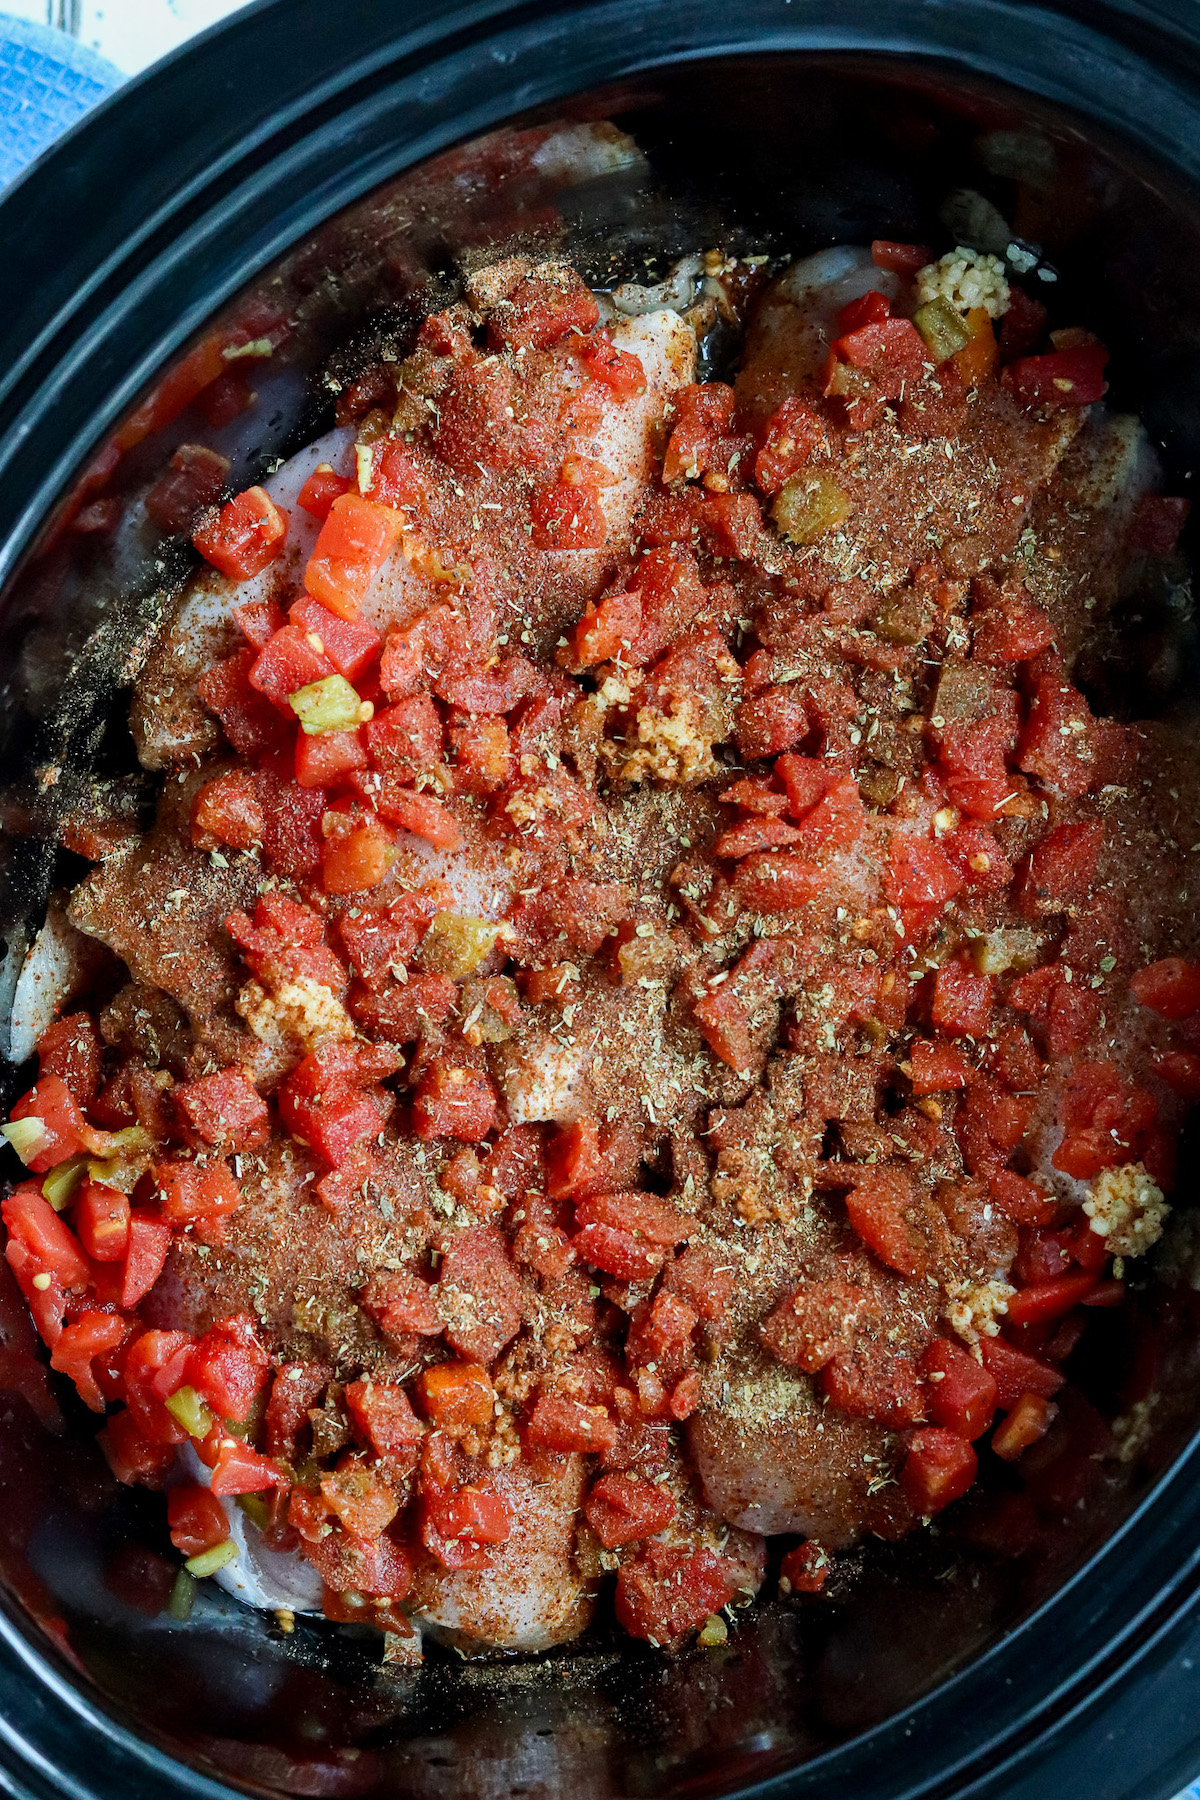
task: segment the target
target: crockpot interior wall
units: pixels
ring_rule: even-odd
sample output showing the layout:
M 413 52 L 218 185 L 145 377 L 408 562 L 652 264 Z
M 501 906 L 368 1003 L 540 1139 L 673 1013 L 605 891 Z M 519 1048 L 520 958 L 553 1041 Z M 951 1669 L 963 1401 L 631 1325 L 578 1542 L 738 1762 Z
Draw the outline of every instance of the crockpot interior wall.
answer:
M 534 1665 L 465 1665 L 434 1651 L 421 1674 L 381 1668 L 377 1637 L 301 1624 L 291 1635 L 219 1594 L 205 1592 L 185 1625 L 162 1610 L 174 1571 L 154 1500 L 112 1484 L 77 1412 L 65 1437 L 48 1439 L 19 1398 L 0 1409 L 0 1543 L 11 1590 L 51 1631 L 117 1713 L 187 1758 L 261 1788 L 346 1794 L 723 1794 L 814 1758 L 905 1708 L 1032 1613 L 1131 1512 L 1195 1430 L 1200 1411 L 1191 1305 L 1151 1293 L 1098 1327 L 1075 1373 L 1089 1408 L 1109 1421 L 1129 1403 L 1122 1375 L 1134 1355 L 1157 1358 L 1158 1428 L 1138 1453 L 1063 1497 L 1026 1544 L 1004 1543 L 973 1515 L 896 1549 L 868 1548 L 860 1576 L 818 1604 L 766 1604 L 740 1623 L 727 1649 L 670 1660 L 602 1637 Z M 424 281 L 448 290 L 462 255 L 527 239 L 562 242 L 597 285 L 642 273 L 697 245 L 782 255 L 879 235 L 944 243 L 964 189 L 986 197 L 1016 237 L 1044 249 L 1054 315 L 1095 329 L 1113 346 L 1113 404 L 1137 408 L 1164 446 L 1168 492 L 1183 492 L 1200 449 L 1200 210 L 1191 190 L 1075 119 L 939 64 L 777 56 L 685 64 L 555 112 L 614 120 L 639 143 L 647 163 L 563 194 L 558 225 L 512 181 L 505 206 L 464 217 L 410 207 L 412 177 L 334 221 L 256 285 L 259 302 L 305 294 L 304 326 L 277 355 L 253 412 L 214 433 L 192 412 L 133 452 L 128 473 L 146 479 L 184 438 L 235 452 L 239 483 L 320 425 L 332 391 L 313 378 L 345 339 L 332 371 L 344 387 L 387 334 L 401 342 Z M 135 774 L 121 686 L 186 559 L 176 547 L 146 566 L 110 563 L 102 538 L 52 530 L 7 592 L 3 614 L 3 714 L 10 943 L 19 944 L 48 889 L 78 868 L 44 848 L 84 773 Z M 1179 589 L 1127 596 L 1118 632 L 1088 674 L 1099 703 L 1134 716 L 1191 716 L 1197 687 L 1192 627 Z

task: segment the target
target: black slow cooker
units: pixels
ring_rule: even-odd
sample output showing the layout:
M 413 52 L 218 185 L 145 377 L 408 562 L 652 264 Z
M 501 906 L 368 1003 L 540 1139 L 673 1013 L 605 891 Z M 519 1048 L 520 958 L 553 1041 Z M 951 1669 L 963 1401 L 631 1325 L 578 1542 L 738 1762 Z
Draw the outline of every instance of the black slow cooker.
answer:
M 135 566 L 106 549 L 104 498 L 151 475 L 185 434 L 227 451 L 239 486 L 317 430 L 382 329 L 398 330 L 420 296 L 446 292 L 464 255 L 534 240 L 564 245 L 596 282 L 637 275 L 698 244 L 780 256 L 875 236 L 948 243 L 965 193 L 1003 219 L 1055 287 L 1055 306 L 1113 344 L 1117 402 L 1140 410 L 1162 448 L 1170 491 L 1187 493 L 1200 448 L 1200 24 L 1194 0 L 1064 0 L 1039 6 L 1007 0 L 479 0 L 475 3 L 263 0 L 106 102 L 0 202 L 5 301 L 0 313 L 0 751 L 5 937 L 11 974 L 64 867 L 53 826 L 72 783 L 129 767 L 123 688 L 187 555 L 170 541 Z M 382 1664 L 375 1635 L 302 1621 L 294 1632 L 214 1591 L 180 1619 L 158 1509 L 108 1480 L 85 1418 L 49 1435 L 25 1396 L 0 1392 L 0 1786 L 18 1796 L 277 1794 L 609 1800 L 613 1796 L 786 1794 L 1166 1800 L 1200 1765 L 1200 1310 L 1185 1285 L 1115 1322 L 1080 1379 L 1094 1411 L 1117 1410 L 1134 1362 L 1163 1404 L 1104 1491 L 1066 1482 L 1054 1525 L 1020 1555 L 949 1530 L 877 1557 L 839 1599 L 767 1604 L 745 1617 L 725 1648 L 668 1659 L 603 1637 L 536 1661 L 469 1663 L 434 1654 L 419 1673 Z M 225 317 L 265 318 L 275 306 L 299 321 L 239 424 L 132 414 Z M 611 119 L 641 154 L 568 189 L 523 175 L 516 158 L 489 189 L 471 150 L 429 169 L 429 160 L 497 128 Z M 1188 717 L 1200 682 L 1166 615 L 1187 608 L 1179 590 L 1129 609 L 1110 702 Z

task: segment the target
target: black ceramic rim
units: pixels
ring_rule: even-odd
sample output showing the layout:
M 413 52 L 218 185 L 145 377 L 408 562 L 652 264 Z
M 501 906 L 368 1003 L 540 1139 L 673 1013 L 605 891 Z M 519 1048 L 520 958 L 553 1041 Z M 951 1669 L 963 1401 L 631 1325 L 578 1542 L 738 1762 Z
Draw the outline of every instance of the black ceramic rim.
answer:
M 1200 185 L 1200 41 L 1190 0 L 1032 6 L 1004 0 L 739 0 L 735 10 L 714 0 L 586 0 L 455 6 L 412 0 L 399 18 L 373 0 L 262 0 L 111 98 L 32 168 L 0 203 L 0 251 L 9 279 L 0 338 L 0 582 L 10 575 L 72 475 L 156 372 L 217 308 L 310 230 L 404 168 L 527 109 L 683 59 L 778 51 L 839 52 L 930 59 L 1006 83 L 1105 127 Z M 1123 1527 L 1035 1616 L 913 1707 L 846 1744 L 749 1791 L 765 1796 L 849 1793 L 880 1800 L 1087 1794 L 1093 1800 L 1159 1800 L 1200 1764 L 1189 1651 L 1200 1651 L 1200 1444 L 1194 1444 Z M 110 1714 L 7 1601 L 0 1609 L 0 1787 L 16 1796 L 139 1794 L 219 1796 L 232 1790 L 169 1757 Z

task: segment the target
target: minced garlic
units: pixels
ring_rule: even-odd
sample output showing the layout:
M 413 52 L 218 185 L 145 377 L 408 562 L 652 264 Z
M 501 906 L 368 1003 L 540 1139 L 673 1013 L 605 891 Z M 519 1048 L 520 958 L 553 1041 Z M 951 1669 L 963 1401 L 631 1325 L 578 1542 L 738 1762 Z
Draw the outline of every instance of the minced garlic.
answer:
M 1159 1240 L 1170 1209 L 1162 1193 L 1141 1162 L 1103 1170 L 1096 1178 L 1082 1208 L 1091 1222 L 1090 1230 L 1105 1238 L 1108 1250 L 1114 1255 L 1131 1257 L 1143 1254 Z
M 992 319 L 1000 318 L 1008 309 L 1010 302 L 1010 288 L 1005 276 L 1003 263 L 995 256 L 960 246 L 920 270 L 917 276 L 917 295 L 922 305 L 940 297 L 957 311 L 965 314 L 976 308 L 984 308 Z

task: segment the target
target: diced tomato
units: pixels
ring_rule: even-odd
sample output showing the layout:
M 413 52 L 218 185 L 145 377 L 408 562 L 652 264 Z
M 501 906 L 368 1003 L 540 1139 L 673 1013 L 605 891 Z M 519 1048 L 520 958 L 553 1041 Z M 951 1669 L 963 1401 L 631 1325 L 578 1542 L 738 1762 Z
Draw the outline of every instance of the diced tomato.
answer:
M 271 988 L 290 981 L 312 980 L 339 993 L 344 992 L 348 972 L 323 941 L 324 925 L 319 915 L 270 889 L 257 902 L 253 922 L 243 912 L 229 915 L 225 927 L 240 948 L 248 968 Z
M 1042 839 L 1031 853 L 1021 897 L 1022 910 L 1032 915 L 1061 909 L 1064 905 L 1087 895 L 1095 878 L 1097 865 L 1104 838 L 1104 827 L 1098 823 L 1089 822 L 1058 826 Z
M 135 1208 L 130 1212 L 128 1240 L 123 1269 L 119 1303 L 125 1311 L 139 1304 L 156 1282 L 166 1263 L 172 1235 L 171 1225 L 149 1209 Z
M 541 1393 L 536 1401 L 526 1427 L 526 1442 L 535 1449 L 566 1452 L 607 1453 L 616 1445 L 618 1434 L 617 1424 L 604 1406 L 586 1404 L 565 1394 Z
M 270 749 L 280 742 L 283 728 L 275 708 L 249 685 L 249 673 L 257 661 L 255 649 L 247 648 L 213 665 L 196 683 L 196 692 L 201 701 L 219 720 L 231 744 L 242 755 L 255 755 Z
M 40 1121 L 43 1133 L 34 1148 L 23 1154 L 22 1160 L 32 1173 L 41 1174 L 83 1150 L 91 1134 L 81 1111 L 69 1089 L 60 1077 L 50 1074 L 42 1077 L 14 1106 L 9 1116 L 11 1122 L 27 1119 Z
M 837 357 L 882 384 L 886 392 L 899 392 L 901 383 L 921 380 L 928 354 L 925 344 L 911 320 L 891 317 L 874 320 L 849 331 L 835 341 L 834 350 Z
M 1008 1300 L 1007 1320 L 1010 1325 L 1032 1324 L 1060 1318 L 1082 1300 L 1096 1285 L 1096 1277 L 1084 1270 L 1021 1289 Z
M 580 1200 L 576 1208 L 576 1220 L 580 1227 L 594 1223 L 629 1232 L 655 1245 L 673 1246 L 687 1239 L 695 1230 L 695 1221 L 652 1194 L 634 1191 L 596 1193 Z
M 265 814 L 249 771 L 239 769 L 226 772 L 201 786 L 194 797 L 191 816 L 192 841 L 200 848 L 213 848 L 217 843 L 244 850 L 253 849 L 262 842 Z
M 236 1150 L 251 1148 L 266 1141 L 270 1130 L 270 1114 L 267 1104 L 258 1093 L 245 1070 L 240 1068 L 227 1068 L 176 1086 L 171 1095 L 182 1122 L 205 1144 Z
M 61 1300 L 65 1291 L 89 1285 L 89 1266 L 80 1243 L 42 1195 L 37 1183 L 22 1183 L 0 1206 L 0 1213 L 9 1236 L 4 1253 L 47 1342 L 53 1342 L 58 1333 L 46 1338 L 45 1325 L 51 1323 L 51 1315 L 40 1310 L 37 1302 L 44 1294 L 47 1306 Z
M 116 1479 L 127 1485 L 138 1484 L 153 1488 L 161 1487 L 175 1459 L 175 1447 L 150 1441 L 141 1432 L 134 1414 L 127 1409 L 110 1416 L 105 1426 L 98 1434 L 97 1441 Z
M 430 795 L 405 786 L 400 778 L 373 773 L 355 777 L 349 785 L 366 800 L 386 822 L 423 838 L 437 849 L 455 849 L 462 843 L 462 833 L 455 816 Z
M 947 1339 L 938 1338 L 924 1352 L 921 1366 L 928 1390 L 927 1409 L 933 1422 L 967 1440 L 974 1440 L 988 1428 L 996 1410 L 997 1382 L 988 1368 L 978 1363 L 960 1346 Z
M 439 762 L 443 754 L 443 726 L 436 704 L 427 693 L 401 699 L 371 720 L 364 733 L 372 764 L 383 773 L 407 776 L 410 780 Z
M 866 1288 L 846 1282 L 805 1280 L 791 1295 L 784 1299 L 760 1325 L 760 1339 L 777 1359 L 814 1374 L 823 1368 L 833 1357 L 851 1347 L 861 1318 L 870 1313 L 870 1298 Z
M 358 682 L 379 658 L 382 650 L 382 639 L 373 626 L 361 618 L 344 619 L 313 598 L 307 596 L 291 605 L 287 620 L 306 635 L 312 648 L 327 658 L 335 670 L 352 683 Z
M 1116 1065 L 1107 1061 L 1082 1061 L 1076 1063 L 1066 1078 L 1058 1108 L 1059 1121 L 1070 1131 L 1083 1126 L 1109 1134 L 1120 1149 L 1130 1149 L 1139 1135 L 1155 1123 L 1158 1111 L 1157 1102 L 1146 1090 L 1130 1086 Z
M 1073 980 L 1068 980 L 1064 964 L 1051 963 L 1022 976 L 1010 987 L 1008 999 L 1010 1005 L 1027 1013 L 1044 1036 L 1050 1056 L 1068 1055 L 1082 1048 L 1097 1025 L 1103 1008 L 1099 996 Z
M 865 325 L 874 323 L 891 317 L 890 303 L 884 295 L 876 290 L 870 290 L 849 302 L 840 309 L 836 323 L 839 334 L 850 333 Z
M 927 1517 L 937 1513 L 964 1494 L 974 1483 L 978 1467 L 976 1455 L 969 1442 L 954 1432 L 936 1426 L 923 1429 L 914 1434 L 899 1477 L 901 1490 L 917 1512 Z
M 1002 361 L 1009 363 L 1034 351 L 1045 336 L 1048 319 L 1047 308 L 1015 284 L 1010 287 L 1010 304 L 1002 323 L 999 347 Z
M 915 1192 L 912 1177 L 902 1169 L 881 1166 L 856 1172 L 855 1186 L 846 1196 L 847 1216 L 858 1237 L 888 1266 L 909 1277 L 921 1277 L 930 1267 L 930 1248 L 910 1220 L 915 1204 Z
M 787 799 L 786 809 L 795 819 L 802 819 L 809 813 L 838 776 L 821 759 L 788 753 L 778 757 L 775 764 L 775 775 L 783 781 Z
M 606 542 L 607 524 L 599 500 L 598 490 L 589 486 L 573 486 L 560 482 L 552 486 L 536 490 L 531 498 L 532 542 L 538 549 L 563 551 L 599 548 Z
M 1026 773 L 1035 775 L 1052 789 L 1069 798 L 1078 798 L 1100 784 L 1096 753 L 1096 723 L 1085 699 L 1061 673 L 1053 669 L 1037 677 L 1018 747 L 1017 766 Z
M 670 399 L 672 428 L 662 466 L 662 481 L 668 485 L 697 478 L 711 468 L 720 466 L 719 443 L 731 426 L 734 403 L 733 389 L 723 382 L 691 383 L 675 390 Z
M 989 1176 L 1003 1165 L 1029 1129 L 1033 1118 L 1034 1104 L 1031 1098 L 1009 1094 L 989 1082 L 979 1081 L 970 1088 L 956 1115 L 955 1127 L 968 1169 L 971 1173 Z
M 183 1483 L 171 1489 L 167 1496 L 167 1512 L 170 1535 L 175 1548 L 186 1558 L 191 1558 L 226 1541 L 230 1535 L 229 1521 L 219 1499 L 207 1488 L 197 1483 Z
M 152 1172 L 161 1196 L 162 1216 L 169 1224 L 184 1227 L 191 1225 L 202 1230 L 210 1230 L 241 1205 L 241 1193 L 226 1163 L 220 1160 L 211 1162 L 165 1162 L 154 1165 Z
M 364 1088 L 395 1072 L 401 1061 L 400 1053 L 387 1044 L 329 1043 L 306 1056 L 290 1074 L 279 1091 L 280 1114 L 287 1128 L 304 1142 L 322 1142 L 322 1116 L 344 1099 L 362 1097 Z M 378 1111 L 374 1115 L 378 1128 Z
M 601 1190 L 608 1182 L 610 1172 L 600 1149 L 599 1124 L 594 1115 L 586 1115 L 578 1121 L 559 1128 L 550 1139 L 546 1147 L 546 1171 L 547 1191 L 552 1198 L 564 1198 Z
M 703 995 L 693 1003 L 693 1016 L 711 1051 L 737 1073 L 753 1067 L 754 1047 L 748 1011 L 730 982 Z
M 769 687 L 763 692 L 743 701 L 738 709 L 735 734 L 740 753 L 747 761 L 776 755 L 806 737 L 811 729 L 805 704 L 786 687 Z
M 476 793 L 493 793 L 509 781 L 512 771 L 508 729 L 503 719 L 490 717 L 457 719 L 451 724 L 450 741 L 455 758 L 454 771 L 456 784 Z
M 734 894 L 743 906 L 754 912 L 792 917 L 800 914 L 829 883 L 831 875 L 829 870 L 813 865 L 797 854 L 764 852 L 750 855 L 740 861 L 734 875 Z
M 814 855 L 827 850 L 846 848 L 859 840 L 865 828 L 866 814 L 854 776 L 846 775 L 832 781 L 822 796 L 802 818 L 799 829 L 799 848 L 802 854 Z
M 1044 1226 L 1052 1222 L 1057 1210 L 1054 1202 L 1032 1182 L 1006 1168 L 987 1172 L 989 1195 L 1003 1215 L 1017 1225 Z
M 1179 1097 L 1190 1102 L 1200 1101 L 1200 1055 L 1185 1051 L 1164 1051 L 1153 1054 L 1152 1061 L 1155 1074 Z
M 297 497 L 297 504 L 313 517 L 323 521 L 335 501 L 350 490 L 353 484 L 350 478 L 337 474 L 329 464 L 322 463 L 310 474 L 302 486 Z
M 1136 547 L 1154 556 L 1166 556 L 1175 550 L 1179 537 L 1191 511 L 1191 502 L 1185 498 L 1159 495 L 1146 495 L 1140 501 L 1134 524 L 1133 542 Z
M 817 414 L 800 400 L 790 396 L 769 419 L 755 462 L 755 480 L 762 491 L 769 495 L 777 494 L 788 479 L 804 465 L 823 437 L 823 426 Z
M 369 760 L 358 730 L 347 730 L 310 735 L 302 731 L 297 734 L 295 750 L 295 778 L 300 787 L 307 789 L 328 789 L 343 785 L 350 773 L 367 768 Z
M 1056 1277 L 1066 1273 L 1070 1266 L 1070 1251 L 1062 1231 L 1022 1231 L 1020 1249 L 1013 1268 L 1018 1279 L 1026 1288 L 1039 1282 L 1052 1282 Z
M 997 1388 L 996 1401 L 1001 1408 L 1010 1409 L 1016 1405 L 1023 1393 L 1028 1392 L 1051 1398 L 1064 1385 L 1065 1379 L 1060 1370 L 1013 1347 L 999 1337 L 983 1337 L 980 1344 L 985 1366 L 995 1379 Z
M 359 474 L 360 490 L 364 498 L 392 507 L 411 509 L 425 504 L 429 495 L 429 478 L 408 443 L 398 438 L 375 439 L 369 446 L 359 445 Z M 363 448 L 370 450 L 370 474 L 364 475 L 361 465 Z
M 382 883 L 392 859 L 394 832 L 374 815 L 354 821 L 348 814 L 346 829 L 334 829 L 325 842 L 322 863 L 322 883 L 327 893 L 336 895 L 368 892 Z
M 416 1379 L 415 1386 L 424 1413 L 434 1425 L 452 1431 L 460 1431 L 486 1424 L 492 1417 L 495 1391 L 486 1370 L 480 1364 L 449 1361 L 424 1369 Z
M 708 1549 L 691 1550 L 652 1542 L 634 1561 L 625 1563 L 618 1573 L 615 1606 L 618 1621 L 631 1636 L 666 1646 L 698 1627 L 733 1600 L 739 1588 L 735 1565 Z
M 413 1411 L 404 1387 L 398 1383 L 375 1381 L 364 1377 L 348 1385 L 344 1391 L 345 1399 L 355 1423 L 378 1456 L 393 1457 L 412 1451 L 423 1439 L 424 1429 Z
M 337 928 L 356 974 L 373 989 L 387 986 L 393 969 L 410 960 L 436 908 L 436 900 L 426 893 L 405 896 L 386 911 L 358 908 L 342 913 Z
M 501 1495 L 475 1485 L 467 1485 L 455 1491 L 433 1491 L 424 1496 L 421 1536 L 426 1549 L 444 1566 L 450 1569 L 483 1569 L 490 1566 L 488 1551 L 490 1546 L 505 1543 L 511 1534 L 512 1521 L 508 1506 Z
M 654 1482 L 622 1474 L 606 1474 L 594 1482 L 584 1503 L 584 1514 L 603 1547 L 610 1550 L 655 1535 L 666 1527 L 676 1515 L 676 1502 L 667 1489 Z
M 166 470 L 146 493 L 144 504 L 148 516 L 164 531 L 173 535 L 190 529 L 198 512 L 215 504 L 224 488 L 231 464 L 227 458 L 202 445 L 184 443 L 172 456 Z
M 925 1397 L 916 1362 L 908 1353 L 892 1353 L 879 1346 L 868 1350 L 839 1353 L 821 1371 L 821 1385 L 830 1402 L 851 1417 L 865 1417 L 898 1430 L 925 1417 Z
M 938 910 L 964 886 L 963 878 L 936 842 L 897 832 L 892 837 L 884 880 L 884 893 L 890 903 L 901 908 L 930 907 Z
M 123 1373 L 127 1403 L 143 1435 L 157 1443 L 176 1445 L 184 1441 L 188 1433 L 166 1409 L 164 1402 L 185 1383 L 187 1365 L 195 1340 L 187 1332 L 152 1329 L 141 1333 L 124 1356 Z
M 327 1364 L 306 1361 L 285 1363 L 275 1374 L 264 1417 L 265 1447 L 269 1457 L 294 1461 L 298 1451 L 301 1435 L 309 1424 L 309 1410 L 316 1406 L 330 1379 L 332 1371 Z
M 288 697 L 301 688 L 328 677 L 336 672 L 330 659 L 311 642 L 307 633 L 298 625 L 289 623 L 274 633 L 249 669 L 247 678 L 251 687 L 263 695 L 291 721 L 295 716 Z
M 506 301 L 493 310 L 488 320 L 488 342 L 492 349 L 546 349 L 571 333 L 588 333 L 597 325 L 599 310 L 596 299 L 574 272 L 537 268 L 523 278 Z
M 102 1413 L 105 1409 L 105 1397 L 92 1370 L 92 1361 L 99 1356 L 109 1356 L 120 1346 L 130 1329 L 126 1321 L 118 1315 L 100 1311 L 84 1312 L 75 1322 L 64 1327 L 51 1352 L 51 1367 L 72 1378 L 82 1399 L 91 1410 Z
M 624 399 L 646 392 L 646 371 L 641 361 L 634 353 L 617 349 L 612 343 L 607 331 L 601 330 L 580 341 L 576 352 L 589 376 L 606 385 L 617 399 Z
M 622 1280 L 637 1281 L 650 1279 L 662 1265 L 665 1253 L 661 1247 L 650 1245 L 627 1231 L 601 1224 L 592 1223 L 584 1226 L 572 1240 L 572 1246 L 582 1261 Z
M 1044 1436 L 1057 1415 L 1058 1408 L 1042 1395 L 1035 1393 L 1025 1393 L 1019 1398 L 1011 1410 L 998 1424 L 991 1440 L 992 1450 L 1005 1461 L 1015 1461 L 1024 1450 Z
M 1026 598 L 1009 600 L 1006 595 L 996 603 L 977 610 L 973 619 L 972 659 L 998 668 L 1028 661 L 1054 645 L 1054 630 L 1048 615 Z
M 210 1436 L 209 1442 L 215 1451 L 215 1459 L 212 1465 L 211 1491 L 215 1496 L 225 1497 L 264 1491 L 269 1488 L 287 1486 L 287 1479 L 273 1463 L 236 1438 L 224 1435 L 218 1426 Z
M 824 1586 L 830 1567 L 830 1559 L 816 1542 L 810 1541 L 796 1547 L 785 1554 L 780 1563 L 780 1589 L 782 1593 L 819 1593 Z
M 951 1036 L 984 1037 L 991 1021 L 994 998 L 994 982 L 992 977 L 979 972 L 965 960 L 953 959 L 938 969 L 935 980 L 931 1012 L 932 1022 L 936 1028 Z
M 252 1321 L 244 1314 L 217 1320 L 204 1334 L 192 1350 L 187 1366 L 186 1382 L 196 1389 L 221 1419 L 239 1423 L 247 1417 L 268 1376 L 271 1360 L 256 1337 Z
M 975 1076 L 975 1069 L 961 1050 L 955 1046 L 926 1039 L 916 1039 L 913 1044 L 910 1053 L 911 1082 L 914 1095 L 921 1096 L 932 1093 L 965 1088 Z
M 303 1555 L 317 1568 L 328 1588 L 343 1599 L 347 1596 L 386 1596 L 395 1600 L 403 1600 L 411 1587 L 414 1573 L 411 1552 L 387 1534 L 372 1540 L 358 1539 L 337 1525 L 330 1531 L 327 1516 L 323 1521 L 323 1534 L 315 1540 L 302 1542 Z M 294 1489 L 290 1505 L 309 1497 Z M 380 1621 L 382 1616 L 376 1606 L 368 1622 Z
M 98 1262 L 114 1262 L 123 1260 L 128 1247 L 130 1214 L 130 1203 L 126 1195 L 113 1188 L 89 1179 L 84 1182 L 75 1203 L 75 1229 L 86 1253 Z
M 928 245 L 884 240 L 873 240 L 871 246 L 872 259 L 877 267 L 910 279 L 915 277 L 921 269 L 931 264 L 935 259 L 935 252 Z
M 453 1137 L 465 1142 L 477 1142 L 486 1137 L 496 1120 L 497 1100 L 495 1089 L 485 1073 L 470 1067 L 460 1067 L 438 1062 L 422 1076 L 413 1099 L 413 1129 L 418 1138 L 426 1140 L 442 1137 Z
M 458 1003 L 459 991 L 457 984 L 447 976 L 427 974 L 410 974 L 403 987 L 393 983 L 383 992 L 351 991 L 351 1009 L 356 1019 L 372 1034 L 398 1044 L 407 1043 L 434 1029 L 446 1019 Z
M 304 581 L 307 592 L 343 619 L 355 619 L 373 579 L 389 558 L 400 532 L 402 520 L 392 508 L 368 501 L 349 491 L 333 502 L 306 567 Z
M 482 1364 L 490 1364 L 518 1332 L 527 1302 L 526 1290 L 514 1264 L 509 1244 L 502 1232 L 481 1224 L 456 1231 L 441 1258 L 438 1285 L 438 1307 L 445 1324 L 446 1342 L 463 1357 Z
M 247 490 L 221 508 L 218 514 L 194 532 L 193 542 L 202 555 L 229 579 L 241 582 L 261 573 L 282 551 L 288 530 L 288 514 L 274 503 L 262 488 L 256 486 Z
M 80 1012 L 53 1021 L 38 1038 L 39 1079 L 50 1076 L 61 1079 L 81 1109 L 90 1106 L 99 1090 L 103 1052 L 103 1044 L 96 1026 L 88 1013 Z
M 1190 962 L 1178 957 L 1167 957 L 1136 972 L 1129 980 L 1129 991 L 1137 1002 L 1167 1019 L 1174 1021 L 1185 1019 L 1200 1011 L 1200 962 Z
M 1093 404 L 1103 398 L 1108 387 L 1102 375 L 1108 360 L 1108 351 L 1101 343 L 1093 342 L 1036 356 L 1022 357 L 1008 364 L 1001 374 L 1001 381 L 1020 405 L 1041 411 L 1054 411 Z

